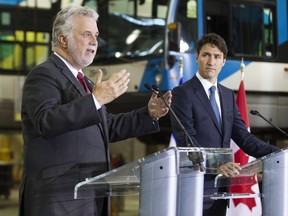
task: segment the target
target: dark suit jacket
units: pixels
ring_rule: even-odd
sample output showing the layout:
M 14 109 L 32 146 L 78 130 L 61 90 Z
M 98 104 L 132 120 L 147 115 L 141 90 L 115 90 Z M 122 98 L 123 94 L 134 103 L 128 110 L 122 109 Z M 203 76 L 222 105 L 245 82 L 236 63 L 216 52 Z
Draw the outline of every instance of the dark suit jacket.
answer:
M 198 78 L 195 76 L 183 84 L 173 89 L 172 93 L 173 97 L 171 106 L 193 141 L 196 146 L 215 148 L 230 148 L 230 139 L 232 138 L 237 145 L 246 153 L 257 158 L 278 150 L 278 148 L 268 144 L 258 139 L 253 135 L 248 132 L 244 122 L 241 117 L 235 101 L 235 96 L 233 91 L 218 83 L 218 87 L 220 94 L 220 98 L 222 118 L 222 129 L 217 123 L 216 117 L 210 104 L 210 102 L 201 83 Z M 185 135 L 171 115 L 172 126 L 178 146 L 187 146 Z M 213 185 L 214 181 L 214 177 L 208 176 L 206 174 L 205 179 L 204 193 L 209 194 L 216 192 Z M 204 209 L 211 206 L 212 202 L 206 205 L 204 203 Z
M 94 215 L 97 207 L 94 200 L 73 200 L 74 185 L 86 178 L 98 175 L 109 170 L 108 143 L 159 131 L 159 125 L 154 123 L 149 116 L 147 107 L 123 114 L 112 115 L 107 113 L 104 106 L 98 111 L 95 106 L 92 95 L 86 93 L 81 85 L 62 61 L 56 55 L 52 54 L 47 61 L 34 68 L 28 75 L 23 88 L 22 109 L 22 116 L 24 147 L 24 175 L 20 190 L 21 206 L 26 209 L 20 208 L 20 214 L 27 216 L 76 215 Z M 91 90 L 93 83 L 86 79 Z

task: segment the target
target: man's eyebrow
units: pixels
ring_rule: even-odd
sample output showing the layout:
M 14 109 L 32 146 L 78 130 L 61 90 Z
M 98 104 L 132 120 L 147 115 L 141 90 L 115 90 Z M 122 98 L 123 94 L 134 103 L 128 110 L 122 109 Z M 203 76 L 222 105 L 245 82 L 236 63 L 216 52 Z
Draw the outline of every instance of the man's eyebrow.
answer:
M 204 54 L 213 55 L 209 52 L 207 52 L 205 51 L 201 54 Z

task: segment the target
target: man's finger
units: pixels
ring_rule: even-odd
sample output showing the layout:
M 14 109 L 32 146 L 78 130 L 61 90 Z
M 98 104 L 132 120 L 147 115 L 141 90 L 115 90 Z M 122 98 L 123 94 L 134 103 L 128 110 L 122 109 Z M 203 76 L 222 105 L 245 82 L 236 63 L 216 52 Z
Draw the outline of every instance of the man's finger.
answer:
M 116 83 L 122 79 L 125 78 L 127 79 L 130 75 L 131 74 L 127 72 L 126 69 L 122 69 L 122 70 L 118 72 L 113 74 L 110 79 L 110 81 L 111 81 L 115 83 Z
M 101 69 L 97 69 L 96 74 L 95 83 L 96 85 L 101 83 L 102 79 L 102 77 L 103 73 Z
M 153 92 L 150 99 L 154 99 L 157 98 L 157 94 Z
M 117 85 L 119 85 L 119 88 L 126 88 L 128 85 L 130 81 L 130 73 L 129 73 L 125 75 L 126 76 L 122 78 L 120 83 L 120 80 L 118 80 Z

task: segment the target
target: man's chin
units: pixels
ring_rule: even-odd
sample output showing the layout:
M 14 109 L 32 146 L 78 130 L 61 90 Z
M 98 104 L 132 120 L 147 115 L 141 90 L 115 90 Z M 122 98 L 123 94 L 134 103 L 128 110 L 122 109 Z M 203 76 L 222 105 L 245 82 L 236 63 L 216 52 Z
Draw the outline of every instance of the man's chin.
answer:
M 88 66 L 93 63 L 93 61 L 94 57 L 92 60 L 87 61 L 83 61 L 82 68 L 83 66 L 83 68 Z

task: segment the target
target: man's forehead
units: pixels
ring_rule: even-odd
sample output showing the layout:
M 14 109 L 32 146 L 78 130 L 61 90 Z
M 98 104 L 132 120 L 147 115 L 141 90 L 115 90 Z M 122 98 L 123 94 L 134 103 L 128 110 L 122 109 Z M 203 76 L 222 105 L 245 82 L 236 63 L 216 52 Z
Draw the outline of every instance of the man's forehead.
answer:
M 73 24 L 73 29 L 75 29 L 82 32 L 83 31 L 88 31 L 92 33 L 98 34 L 98 28 L 97 23 L 93 18 L 85 16 L 79 16 L 79 19 L 74 19 L 75 22 Z
M 208 44 L 208 43 L 204 45 L 200 51 L 201 53 L 205 53 L 219 55 L 223 55 L 223 52 L 216 46 L 212 44 Z

